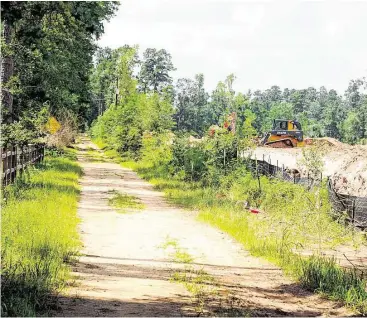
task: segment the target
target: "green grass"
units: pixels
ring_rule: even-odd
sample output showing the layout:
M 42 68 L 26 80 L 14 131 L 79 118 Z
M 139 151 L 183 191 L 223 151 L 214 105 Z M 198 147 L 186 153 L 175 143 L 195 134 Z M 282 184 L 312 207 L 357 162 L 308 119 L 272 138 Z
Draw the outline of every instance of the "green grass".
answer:
M 167 251 L 168 250 L 170 258 L 175 262 L 185 264 L 184 269 L 182 270 L 175 270 L 172 274 L 170 280 L 177 283 L 183 284 L 186 289 L 191 293 L 192 301 L 196 304 L 195 309 L 197 315 L 199 316 L 203 314 L 208 297 L 214 294 L 215 290 L 213 286 L 214 284 L 214 278 L 202 269 L 196 269 L 192 264 L 195 258 L 189 254 L 184 248 L 180 247 L 178 240 L 168 236 L 163 244 L 159 246 L 161 248 Z
M 180 247 L 179 248 L 178 240 L 167 237 L 165 243 L 159 247 L 165 250 L 170 249 L 168 248 L 173 249 L 173 252 L 169 254 L 171 255 L 170 256 L 175 262 L 188 264 L 193 262 L 194 258 L 184 249 Z
M 349 227 L 341 220 L 336 220 L 331 213 L 331 209 L 327 196 L 327 191 L 325 187 L 308 191 L 302 187 L 281 181 L 261 177 L 261 192 L 258 187 L 258 180 L 253 178 L 250 174 L 242 172 L 223 177 L 219 188 L 203 187 L 200 182 L 189 182 L 173 177 L 162 167 L 156 168 L 146 162 L 126 162 L 122 165 L 138 172 L 140 176 L 150 181 L 158 190 L 162 190 L 170 201 L 184 208 L 199 210 L 199 219 L 221 229 L 232 236 L 254 255 L 266 258 L 282 268 L 285 272 L 310 290 L 321 293 L 329 298 L 342 301 L 361 315 L 367 315 L 367 299 L 366 282 L 352 270 L 342 269 L 335 260 L 322 257 L 320 253 L 325 250 L 341 245 L 349 244 L 351 248 L 365 243 L 363 236 Z M 244 202 L 248 202 L 251 206 L 260 208 L 262 212 L 258 214 L 251 214 L 244 207 Z M 312 251 L 315 256 L 309 257 L 301 256 L 303 251 Z
M 118 209 L 118 212 L 123 213 L 125 213 L 132 210 L 140 210 L 145 208 L 144 204 L 140 202 L 139 198 L 129 195 L 125 193 L 121 193 L 116 191 L 112 191 L 113 195 L 108 201 L 110 205 Z
M 65 285 L 69 275 L 68 264 L 79 249 L 80 243 L 77 231 L 78 218 L 76 213 L 79 194 L 78 179 L 82 175 L 82 170 L 75 161 L 75 152 L 67 150 L 66 153 L 48 154 L 43 164 L 31 168 L 13 185 L 7 187 L 4 192 L 1 212 L 2 222 L 1 250 L 2 264 L 1 288 L 2 316 L 35 316 L 41 314 L 46 314 L 54 302 L 54 297 Z
M 93 139 L 93 143 L 95 143 L 100 149 L 104 150 L 107 146 L 103 141 L 102 139 Z
M 120 154 L 115 150 L 113 149 L 109 149 L 107 145 L 100 139 L 92 139 L 93 143 L 97 145 L 102 151 L 103 149 L 103 156 L 108 159 L 113 161 L 119 163 L 123 161 Z

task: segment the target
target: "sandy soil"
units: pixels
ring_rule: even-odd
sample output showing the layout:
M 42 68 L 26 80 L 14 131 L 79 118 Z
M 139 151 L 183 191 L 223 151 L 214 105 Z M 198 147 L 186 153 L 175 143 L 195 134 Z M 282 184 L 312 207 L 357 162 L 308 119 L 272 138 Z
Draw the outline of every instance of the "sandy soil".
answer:
M 70 287 L 60 299 L 58 316 L 198 316 L 198 311 L 196 301 L 183 285 L 171 280 L 172 274 L 182 270 L 184 265 L 174 261 L 161 246 L 169 240 L 176 239 L 179 246 L 195 259 L 190 266 L 204 270 L 215 279 L 211 284 L 217 293 L 205 297 L 204 310 L 199 314 L 226 316 L 244 315 L 255 316 L 314 316 L 329 315 L 346 316 L 352 314 L 337 303 L 325 300 L 319 296 L 306 291 L 284 276 L 280 270 L 266 261 L 253 257 L 237 243 L 224 233 L 196 220 L 194 212 L 189 212 L 169 205 L 164 199 L 162 193 L 153 190 L 150 184 L 142 180 L 132 171 L 111 162 L 96 162 L 87 157 L 85 149 L 96 148 L 88 139 L 84 138 L 79 146 L 81 150 L 78 157 L 85 173 L 81 181 L 82 190 L 78 213 L 81 219 L 80 231 L 84 246 L 83 255 L 74 267 L 75 281 L 71 281 Z M 121 214 L 107 204 L 112 190 L 136 196 L 146 205 L 144 210 Z
M 334 187 L 341 193 L 363 197 L 367 197 L 367 146 L 358 145 L 353 146 L 337 142 L 333 145 L 325 145 L 321 148 L 326 152 L 323 158 L 324 166 L 323 175 L 331 177 Z M 252 152 L 251 157 L 267 161 L 274 165 L 291 169 L 296 169 L 302 173 L 303 170 L 300 161 L 302 158 L 302 148 L 294 148 L 288 149 L 265 147 L 258 147 Z M 304 171 L 305 177 L 308 173 Z

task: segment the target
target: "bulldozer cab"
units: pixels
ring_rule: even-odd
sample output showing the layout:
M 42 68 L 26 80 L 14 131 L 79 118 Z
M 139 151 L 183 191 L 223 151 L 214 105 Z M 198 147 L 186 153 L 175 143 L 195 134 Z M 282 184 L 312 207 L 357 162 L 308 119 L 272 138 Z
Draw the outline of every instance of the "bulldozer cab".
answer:
M 299 122 L 294 120 L 283 120 L 275 119 L 273 122 L 273 126 L 272 131 L 281 130 L 287 131 L 285 130 L 294 131 L 300 131 L 302 130 L 301 126 Z
M 274 119 L 272 130 L 268 132 L 262 141 L 262 145 L 267 145 L 273 147 L 280 148 L 297 147 L 301 147 L 304 145 L 303 136 L 303 132 L 301 128 L 301 124 L 295 120 L 286 120 Z

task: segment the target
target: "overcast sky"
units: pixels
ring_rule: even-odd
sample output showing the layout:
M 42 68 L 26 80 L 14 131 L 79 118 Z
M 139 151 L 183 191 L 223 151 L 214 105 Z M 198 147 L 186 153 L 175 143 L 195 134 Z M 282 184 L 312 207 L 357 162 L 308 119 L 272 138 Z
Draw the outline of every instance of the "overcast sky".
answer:
M 148 47 L 167 50 L 172 56 L 177 71 L 173 74 L 174 78 L 187 77 L 193 78 L 196 73 L 203 73 L 205 77 L 205 85 L 208 90 L 214 89 L 218 81 L 225 79 L 228 74 L 234 73 L 237 78 L 233 87 L 238 91 L 244 92 L 248 90 L 265 89 L 275 84 L 283 88 L 301 88 L 326 86 L 328 89 L 335 88 L 341 93 L 346 89 L 349 80 L 367 75 L 367 1 L 294 1 L 289 2 L 277 1 L 213 0 L 123 0 L 117 14 L 105 27 L 105 32 L 98 45 L 116 48 L 125 44 L 139 44 L 140 53 Z

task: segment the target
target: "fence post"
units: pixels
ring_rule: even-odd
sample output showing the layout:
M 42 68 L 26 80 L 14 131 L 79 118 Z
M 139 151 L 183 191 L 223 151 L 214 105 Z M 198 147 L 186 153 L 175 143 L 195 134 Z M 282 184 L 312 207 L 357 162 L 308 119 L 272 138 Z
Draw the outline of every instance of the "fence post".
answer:
M 8 168 L 10 168 L 9 172 L 8 176 L 9 174 L 9 184 L 12 183 L 13 179 L 12 180 L 13 176 L 12 177 L 13 173 L 12 171 L 13 167 L 13 145 L 10 145 L 10 152 L 9 150 L 10 156 L 9 155 L 10 159 L 9 157 L 10 163 L 10 167 Z
M 256 161 L 256 174 L 258 181 L 259 191 L 261 194 L 261 183 L 259 175 L 258 166 L 258 162 L 256 159 L 255 163 Z
M 3 149 L 5 148 L 1 147 L 0 149 L 1 163 L 1 167 L 0 171 L 4 170 L 3 169 Z
M 353 199 L 352 206 L 352 223 L 354 226 L 355 222 L 355 199 Z
M 12 154 L 12 146 L 11 144 L 9 149 L 8 147 L 9 160 L 8 165 L 9 172 L 8 175 L 8 183 L 11 184 L 12 180 L 12 169 L 13 165 Z
M 15 155 L 15 148 L 13 144 L 11 147 L 11 165 L 10 178 L 11 176 L 10 180 L 12 183 L 15 179 L 16 168 Z
M 7 167 L 7 149 L 8 148 L 4 147 L 4 159 L 2 159 L 3 163 L 3 174 L 2 179 L 3 179 L 2 181 L 6 187 L 7 183 L 7 177 L 6 173 Z
M 41 150 L 42 150 L 41 146 L 38 145 L 37 152 L 37 163 L 40 163 L 41 161 Z
M 26 146 L 22 145 L 22 149 L 21 162 L 21 170 L 23 174 L 24 167 L 24 163 L 26 159 Z

